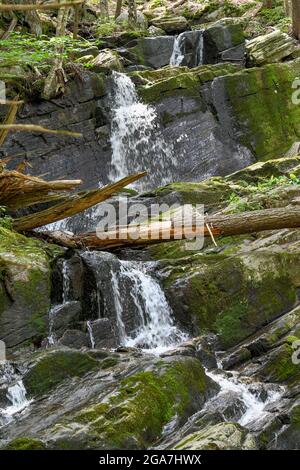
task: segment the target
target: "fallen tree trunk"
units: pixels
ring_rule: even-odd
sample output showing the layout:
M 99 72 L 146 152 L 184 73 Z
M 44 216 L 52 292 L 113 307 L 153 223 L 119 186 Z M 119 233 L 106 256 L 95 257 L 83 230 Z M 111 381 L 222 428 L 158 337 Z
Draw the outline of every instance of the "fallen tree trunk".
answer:
M 45 4 L 0 4 L 0 12 L 10 11 L 41 11 L 56 10 L 60 8 L 71 7 L 75 7 L 75 6 L 83 4 L 85 0 L 75 0 L 72 2 L 61 2 L 63 3 L 58 2 Z
M 284 208 L 263 210 L 226 215 L 217 215 L 205 217 L 203 227 L 199 226 L 185 226 L 183 231 L 181 227 L 176 227 L 168 226 L 164 223 L 158 223 L 146 225 L 138 227 L 119 227 L 114 231 L 105 232 L 99 237 L 96 232 L 85 233 L 77 235 L 67 235 L 62 232 L 46 232 L 43 234 L 56 243 L 67 246 L 91 248 L 104 250 L 125 247 L 140 247 L 158 243 L 165 243 L 180 239 L 180 233 L 184 232 L 181 239 L 190 239 L 194 236 L 221 236 L 238 235 L 269 230 L 273 230 L 287 228 L 300 228 L 300 206 L 289 206 Z
M 126 186 L 146 175 L 147 173 L 143 172 L 123 178 L 117 182 L 106 186 L 102 188 L 78 193 L 67 197 L 60 203 L 50 207 L 42 211 L 13 220 L 13 228 L 17 231 L 25 231 L 40 227 L 63 219 L 72 216 L 108 199 L 114 194 Z

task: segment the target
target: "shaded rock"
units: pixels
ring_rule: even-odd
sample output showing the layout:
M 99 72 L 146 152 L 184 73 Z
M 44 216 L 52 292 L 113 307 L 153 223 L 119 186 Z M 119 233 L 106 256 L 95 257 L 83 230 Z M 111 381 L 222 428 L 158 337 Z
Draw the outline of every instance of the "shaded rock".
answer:
M 71 348 L 80 349 L 84 347 L 88 347 L 90 346 L 87 334 L 81 331 L 77 330 L 66 330 L 61 338 L 60 339 L 58 343 Z
M 147 29 L 148 27 L 148 22 L 146 17 L 141 11 L 137 11 L 137 26 L 142 29 Z M 116 23 L 128 23 L 128 13 L 129 12 L 125 11 L 121 13 L 116 20 Z
M 294 53 L 297 47 L 297 42 L 287 34 L 280 31 L 274 31 L 274 32 L 255 38 L 248 42 L 246 46 L 246 50 L 249 63 L 253 66 L 260 65 L 264 65 L 270 63 L 278 62 Z
M 290 257 L 284 253 L 271 253 L 255 252 L 257 253 L 238 254 L 234 256 L 201 255 L 198 263 L 195 257 L 190 265 L 188 259 L 173 263 L 168 272 L 168 277 L 165 283 L 167 288 L 167 295 L 177 320 L 189 331 L 193 334 L 198 334 L 205 329 L 218 333 L 223 347 L 228 348 L 235 345 L 260 328 L 294 307 L 297 301 L 297 288 L 299 281 L 295 267 L 299 263 L 297 252 Z
M 29 395 L 30 396 L 39 396 L 47 393 L 65 380 L 71 377 L 80 377 L 92 370 L 98 367 L 98 362 L 86 353 L 82 353 L 78 351 L 64 350 L 43 354 L 24 376 L 24 384 Z
M 179 33 L 184 31 L 189 28 L 188 27 L 188 22 L 186 18 L 182 16 L 161 16 L 157 18 L 153 18 L 151 21 L 151 25 L 162 29 L 167 33 Z
M 295 141 L 299 140 L 300 128 L 300 107 L 292 104 L 291 93 L 287 95 L 286 90 L 292 90 L 292 85 L 300 73 L 300 59 L 291 62 L 268 65 L 259 69 L 247 69 L 230 76 L 226 76 L 215 79 L 212 86 L 213 101 L 223 128 L 231 136 L 235 135 L 241 144 L 250 149 L 258 160 L 266 160 L 283 156 Z M 259 125 L 264 121 L 264 126 Z
M 221 423 L 213 426 L 208 426 L 202 430 L 191 435 L 182 440 L 181 442 L 176 445 L 175 449 L 182 450 L 255 450 L 257 447 L 255 440 L 248 432 L 239 425 L 235 423 Z
M 91 69 L 95 72 L 99 73 L 100 72 L 108 72 L 113 70 L 120 72 L 123 70 L 123 65 L 120 57 L 118 53 L 109 49 L 104 49 L 96 56 L 92 62 L 92 66 Z
M 158 37 L 144 38 L 140 38 L 136 46 L 130 49 L 131 53 L 135 53 L 137 62 L 143 65 L 150 66 L 156 69 L 163 67 L 169 64 L 173 49 L 175 39 L 171 36 L 156 36 Z
M 80 319 L 81 311 L 81 306 L 80 302 L 76 301 L 69 301 L 64 304 L 57 306 L 52 309 L 52 316 L 50 312 L 52 327 L 52 331 L 57 338 L 61 337 L 67 329 L 77 326 Z
M 112 320 L 108 318 L 102 318 L 97 320 L 89 322 L 90 339 L 90 343 L 93 343 L 94 348 L 115 348 L 118 344 L 118 336 L 116 336 L 115 331 Z
M 159 28 L 153 25 L 148 28 L 148 32 L 150 36 L 162 36 L 166 34 L 164 30 L 161 28 Z
M 46 335 L 47 317 L 50 305 L 50 260 L 43 244 L 23 236 L 4 228 L 0 226 L 0 340 L 4 341 L 7 348 L 15 348 L 30 343 L 39 344 Z
M 221 59 L 225 61 L 230 60 L 242 62 L 244 58 L 245 48 L 245 40 L 242 25 L 230 19 L 223 19 L 206 28 L 204 32 L 204 63 L 216 63 Z

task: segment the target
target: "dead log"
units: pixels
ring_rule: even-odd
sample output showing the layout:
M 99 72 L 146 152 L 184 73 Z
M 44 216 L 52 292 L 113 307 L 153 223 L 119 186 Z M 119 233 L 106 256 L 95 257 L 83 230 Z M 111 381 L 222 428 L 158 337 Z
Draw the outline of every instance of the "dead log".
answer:
M 25 231 L 40 227 L 72 216 L 106 200 L 126 186 L 146 175 L 147 173 L 143 172 L 126 177 L 115 183 L 106 186 L 102 188 L 88 191 L 84 191 L 67 197 L 60 203 L 45 210 L 16 219 L 13 222 L 13 228 L 17 231 Z
M 10 11 L 8 12 L 15 11 L 35 11 L 33 10 L 39 11 L 56 10 L 60 8 L 70 7 L 74 7 L 78 5 L 82 5 L 85 1 L 86 0 L 75 0 L 71 2 L 65 2 L 59 3 L 59 2 L 44 4 L 0 4 L 0 14 L 1 12 Z
M 1 125 L 0 126 L 0 130 L 3 130 L 3 132 L 18 132 L 23 131 L 37 133 L 44 133 L 58 135 L 62 135 L 79 138 L 83 136 L 81 135 L 83 134 L 64 130 L 55 130 L 49 129 L 39 125 L 27 124 L 3 124 Z M 0 145 L 2 144 L 1 137 L 0 139 Z
M 226 236 L 246 234 L 269 230 L 274 230 L 286 228 L 300 228 L 300 206 L 289 206 L 284 208 L 270 209 L 226 215 L 217 215 L 205 217 L 203 226 L 185 226 L 183 231 L 181 227 L 173 227 L 165 223 L 154 223 L 147 225 L 127 227 L 119 227 L 114 231 L 105 232 L 100 238 L 96 232 L 85 233 L 72 236 L 68 235 L 66 244 L 65 234 L 61 232 L 47 233 L 44 234 L 48 236 L 56 243 L 68 246 L 91 248 L 105 250 L 126 247 L 141 247 L 159 243 L 165 243 L 180 239 L 180 234 L 183 232 L 181 239 L 192 239 L 193 236 Z

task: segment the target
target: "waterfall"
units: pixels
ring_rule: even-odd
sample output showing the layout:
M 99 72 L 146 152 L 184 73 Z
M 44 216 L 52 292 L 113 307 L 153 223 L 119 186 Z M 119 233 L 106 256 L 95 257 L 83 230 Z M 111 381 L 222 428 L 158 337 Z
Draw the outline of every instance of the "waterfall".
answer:
M 95 349 L 95 341 L 93 333 L 92 325 L 91 321 L 87 321 L 87 327 L 89 335 L 91 345 L 92 349 Z
M 203 64 L 204 60 L 204 30 L 197 30 L 191 31 L 184 32 L 178 35 L 175 40 L 174 45 L 173 52 L 170 61 L 170 66 L 181 66 L 196 67 Z
M 141 263 L 125 261 L 122 261 L 118 279 L 128 279 L 132 285 L 129 293 L 136 307 L 137 320 L 138 326 L 134 331 L 124 337 L 124 345 L 131 347 L 139 347 L 153 352 L 160 353 L 187 339 L 187 336 L 183 333 L 174 325 L 174 321 L 172 317 L 172 311 L 167 301 L 164 293 L 158 281 L 146 272 L 146 266 Z M 113 283 L 112 287 L 118 290 L 114 293 L 118 303 L 118 309 L 121 309 L 120 314 L 122 318 L 122 305 L 119 299 L 119 290 L 118 285 Z
M 232 376 L 228 377 L 223 373 L 217 373 L 206 370 L 206 374 L 212 379 L 220 385 L 221 389 L 219 393 L 222 394 L 229 391 L 237 393 L 245 405 L 246 410 L 239 420 L 238 423 L 244 427 L 253 423 L 267 415 L 266 407 L 280 399 L 283 392 L 283 388 L 279 386 L 268 392 L 267 398 L 264 400 L 257 394 L 250 390 L 248 385 L 244 383 L 237 377 L 237 373 L 232 373 Z M 252 388 L 258 384 L 251 383 Z
M 175 39 L 174 43 L 173 52 L 170 61 L 170 65 L 175 66 L 179 66 L 183 65 L 183 64 L 185 57 L 183 52 L 184 50 L 185 39 L 186 37 L 184 33 L 180 33 Z
M 53 305 L 50 309 L 48 316 L 49 320 L 49 330 L 47 340 L 49 346 L 53 346 L 56 342 L 56 337 L 53 331 L 54 323 L 55 318 L 57 313 L 61 310 L 62 306 L 63 306 L 70 302 L 71 295 L 71 282 L 69 270 L 68 260 L 63 260 L 62 267 L 62 288 L 63 286 L 62 293 L 62 303 L 60 304 Z
M 8 399 L 12 404 L 3 410 L 5 416 L 11 416 L 20 411 L 24 409 L 30 403 L 28 399 L 27 401 L 26 394 L 26 389 L 21 379 L 17 383 L 12 386 L 8 388 L 7 397 Z
M 113 72 L 112 77 L 113 82 L 112 95 L 112 108 L 111 141 L 112 151 L 111 170 L 109 176 L 111 182 L 124 177 L 129 174 L 141 171 L 148 171 L 151 176 L 136 184 L 137 188 L 144 189 L 148 187 L 153 187 L 166 184 L 172 181 L 174 163 L 172 143 L 166 143 L 161 132 L 156 111 L 153 107 L 145 104 L 140 101 L 137 95 L 134 84 L 130 78 L 126 75 L 121 73 Z
M 0 385 L 7 387 L 6 397 L 10 404 L 4 408 L 0 409 L 1 420 L 1 425 L 6 424 L 11 421 L 12 417 L 17 413 L 21 411 L 29 405 L 32 402 L 26 398 L 26 390 L 22 380 L 20 376 L 19 372 L 16 372 L 14 366 L 8 362 L 0 366 Z

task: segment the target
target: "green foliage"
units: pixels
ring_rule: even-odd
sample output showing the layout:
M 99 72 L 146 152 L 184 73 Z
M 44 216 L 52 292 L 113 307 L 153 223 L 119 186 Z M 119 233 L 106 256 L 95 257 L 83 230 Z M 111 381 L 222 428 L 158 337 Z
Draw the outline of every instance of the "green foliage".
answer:
M 7 229 L 11 229 L 12 225 L 12 219 L 11 217 L 6 215 L 6 208 L 2 206 L 0 206 L 0 227 L 2 227 Z
M 291 25 L 291 19 L 287 17 L 285 11 L 284 7 L 283 2 L 276 2 L 277 4 L 272 8 L 264 8 L 260 11 L 259 16 L 261 20 L 263 25 L 275 26 L 284 32 L 288 32 Z
M 48 392 L 66 379 L 72 377 L 80 377 L 95 368 L 99 366 L 98 362 L 87 354 L 75 351 L 58 351 L 41 358 L 37 363 L 26 375 L 24 379 L 24 383 L 28 392 L 32 396 L 39 396 Z
M 300 185 L 300 178 L 296 175 L 291 173 L 287 176 L 277 176 L 279 177 L 272 176 L 265 180 L 260 181 L 257 185 L 249 185 L 245 188 L 249 195 L 249 197 L 245 197 L 245 193 L 241 195 L 235 192 L 231 193 L 228 200 L 230 204 L 229 207 L 228 213 L 237 213 L 249 211 L 261 210 L 265 208 L 262 201 L 255 200 L 251 200 L 251 197 L 258 195 L 264 195 L 268 194 L 270 199 L 276 196 L 276 191 L 281 188 Z
M 17 66 L 25 66 L 38 67 L 40 71 L 47 71 L 55 57 L 61 57 L 65 60 L 72 57 L 73 50 L 77 48 L 91 46 L 90 42 L 82 40 L 74 40 L 69 37 L 55 37 L 41 36 L 37 39 L 34 35 L 18 32 L 14 32 L 7 40 L 0 40 L 1 58 L 1 67 Z M 64 53 L 57 53 L 58 46 L 63 46 Z
M 36 439 L 26 438 L 16 438 L 8 443 L 5 447 L 4 450 L 14 450 L 12 451 L 21 450 L 45 450 L 45 446 L 42 441 Z

